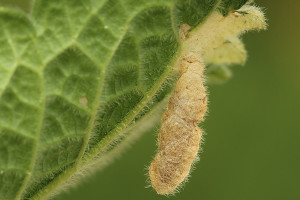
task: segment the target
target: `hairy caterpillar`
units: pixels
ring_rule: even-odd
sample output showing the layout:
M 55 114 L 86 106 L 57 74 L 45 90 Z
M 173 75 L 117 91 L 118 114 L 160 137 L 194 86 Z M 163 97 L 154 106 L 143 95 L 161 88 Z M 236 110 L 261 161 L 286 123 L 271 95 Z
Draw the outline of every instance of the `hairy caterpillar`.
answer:
M 181 59 L 181 69 L 180 76 L 176 85 L 174 93 L 169 102 L 167 109 L 163 115 L 162 120 L 162 126 L 158 138 L 158 143 L 159 149 L 157 154 L 150 166 L 149 173 L 152 185 L 159 194 L 168 194 L 173 192 L 187 176 L 190 170 L 192 164 L 198 153 L 202 132 L 197 126 L 197 122 L 202 121 L 207 109 L 207 101 L 205 89 L 203 82 L 203 78 L 204 66 L 199 57 L 195 54 L 191 54 Z
M 198 127 L 197 122 L 202 121 L 207 109 L 207 101 L 203 77 L 204 65 L 201 61 L 202 57 L 206 63 L 213 63 L 227 65 L 231 63 L 237 63 L 244 64 L 246 57 L 246 52 L 243 45 L 240 40 L 239 36 L 249 30 L 258 30 L 267 28 L 263 12 L 258 8 L 250 4 L 246 4 L 238 10 L 233 11 L 229 15 L 224 16 L 218 12 L 214 12 L 210 16 L 200 27 L 195 29 L 190 32 L 191 27 L 187 24 L 182 24 L 180 28 L 179 33 L 183 48 L 179 59 L 174 68 L 180 67 L 181 72 L 172 97 L 170 98 L 168 106 L 162 118 L 162 125 L 158 137 L 158 152 L 151 164 L 149 168 L 149 174 L 152 186 L 159 194 L 168 194 L 173 193 L 176 189 L 185 179 L 188 175 L 192 164 L 197 156 L 202 133 Z
M 170 99 L 167 109 L 163 115 L 161 129 L 158 136 L 158 151 L 149 168 L 149 174 L 152 186 L 159 194 L 169 194 L 173 193 L 188 175 L 192 164 L 197 156 L 202 133 L 198 127 L 197 122 L 202 121 L 207 109 L 207 102 L 205 89 L 203 83 L 203 79 L 204 66 L 199 57 L 203 58 L 208 63 L 226 64 L 237 63 L 244 64 L 246 57 L 246 52 L 243 45 L 240 40 L 239 36 L 249 30 L 258 30 L 267 28 L 263 12 L 258 8 L 250 4 L 246 4 L 238 10 L 233 11 L 229 15 L 225 16 L 217 12 L 212 13 L 210 17 L 199 27 L 190 32 L 191 27 L 186 23 L 180 26 L 179 34 L 183 47 L 180 57 L 174 68 L 180 67 L 181 72 L 172 97 Z M 230 41 L 230 45 L 226 44 Z

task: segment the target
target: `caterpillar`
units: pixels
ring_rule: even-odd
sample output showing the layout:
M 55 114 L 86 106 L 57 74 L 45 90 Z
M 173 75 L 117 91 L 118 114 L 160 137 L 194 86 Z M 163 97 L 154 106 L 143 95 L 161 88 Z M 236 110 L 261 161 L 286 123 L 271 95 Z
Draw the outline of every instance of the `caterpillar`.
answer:
M 203 79 L 204 65 L 196 54 L 191 54 L 182 58 L 180 62 L 180 74 L 173 94 L 169 101 L 168 107 L 167 108 L 163 115 L 161 128 L 158 137 L 158 152 L 151 164 L 149 168 L 149 174 L 151 181 L 152 187 L 156 190 L 158 194 L 170 194 L 182 183 L 189 173 L 192 164 L 197 156 L 201 140 L 202 132 L 196 124 L 203 119 L 207 109 L 207 99 Z
M 239 38 L 240 35 L 250 30 L 255 30 L 266 29 L 266 24 L 264 14 L 261 9 L 246 3 L 243 7 L 224 16 L 217 11 L 211 14 L 210 16 L 200 27 L 190 31 L 191 27 L 187 24 L 181 25 L 179 32 L 180 39 L 182 43 L 182 51 L 179 58 L 174 67 L 177 69 L 180 65 L 180 74 L 174 92 L 169 101 L 167 108 L 162 117 L 161 129 L 158 135 L 158 151 L 149 168 L 149 174 L 152 186 L 158 193 L 164 195 L 173 193 L 187 177 L 198 152 L 201 140 L 202 132 L 197 125 L 197 123 L 203 121 L 207 108 L 207 99 L 204 84 L 204 66 L 202 59 L 207 63 L 221 63 L 225 64 L 236 63 L 244 64 L 246 57 L 246 52 Z M 231 45 L 225 47 L 226 41 L 230 41 Z

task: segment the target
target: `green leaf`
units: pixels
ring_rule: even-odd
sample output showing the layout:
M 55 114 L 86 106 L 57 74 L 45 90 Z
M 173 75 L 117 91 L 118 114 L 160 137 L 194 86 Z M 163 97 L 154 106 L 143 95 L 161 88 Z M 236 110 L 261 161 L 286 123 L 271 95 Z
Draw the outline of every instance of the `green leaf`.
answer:
M 42 199 L 61 189 L 65 185 L 73 184 L 74 178 L 84 171 L 91 170 L 98 163 L 105 164 L 107 156 L 131 139 L 145 131 L 145 124 L 149 124 L 149 119 L 159 119 L 150 114 L 164 106 L 176 81 L 178 71 L 176 64 L 182 53 L 196 47 L 180 40 L 179 31 L 182 24 L 188 24 L 191 28 L 191 38 L 199 33 L 214 13 L 226 15 L 234 9 L 238 9 L 246 2 L 242 0 L 138 0 L 36 0 L 30 15 L 10 8 L 0 8 L 0 176 L 0 199 Z M 225 36 L 237 35 L 245 30 L 259 28 L 255 26 L 250 26 Z M 221 37 L 218 41 L 220 46 L 229 38 Z M 234 62 L 235 58 L 226 61 Z M 30 6 L 24 10 L 29 11 Z
M 13 8 L 21 10 L 25 12 L 28 12 L 29 13 L 32 7 L 34 0 L 1 0 L 0 2 L 0 6 L 12 7 Z

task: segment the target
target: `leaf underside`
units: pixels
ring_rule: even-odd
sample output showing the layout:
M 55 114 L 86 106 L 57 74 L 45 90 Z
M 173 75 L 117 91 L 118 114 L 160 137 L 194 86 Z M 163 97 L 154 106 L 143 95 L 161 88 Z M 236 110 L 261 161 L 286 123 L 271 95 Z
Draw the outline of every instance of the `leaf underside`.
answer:
M 36 0 L 30 15 L 9 8 L 0 8 L 0 173 L 0 199 L 42 199 L 65 183 L 73 175 L 89 167 L 90 163 L 102 158 L 102 155 L 114 148 L 124 133 L 136 123 L 142 121 L 151 109 L 159 105 L 171 91 L 176 80 L 177 72 L 172 68 L 181 48 L 179 34 L 180 25 L 189 24 L 193 29 L 203 22 L 214 11 L 220 12 L 225 16 L 231 11 L 239 8 L 247 2 L 243 0 L 98 0 Z

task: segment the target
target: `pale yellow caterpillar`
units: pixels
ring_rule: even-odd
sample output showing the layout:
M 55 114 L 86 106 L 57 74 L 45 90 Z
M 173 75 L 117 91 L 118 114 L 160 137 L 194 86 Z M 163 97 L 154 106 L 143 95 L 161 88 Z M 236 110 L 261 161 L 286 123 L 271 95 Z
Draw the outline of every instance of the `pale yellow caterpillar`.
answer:
M 246 31 L 255 29 L 257 30 L 266 28 L 265 18 L 263 13 L 259 8 L 249 5 L 245 5 L 240 9 L 231 13 L 225 17 L 217 12 L 212 13 L 210 17 L 198 28 L 189 33 L 190 26 L 186 24 L 182 25 L 179 31 L 179 35 L 183 46 L 181 54 L 177 63 L 174 68 L 180 67 L 180 75 L 173 94 L 169 101 L 168 107 L 163 115 L 162 120 L 161 129 L 158 135 L 158 151 L 149 168 L 149 173 L 152 187 L 156 190 L 158 194 L 170 194 L 175 192 L 178 187 L 186 178 L 197 155 L 201 140 L 202 132 L 196 124 L 202 121 L 207 109 L 207 100 L 205 88 L 203 84 L 204 80 L 204 65 L 200 57 L 207 63 L 227 64 L 234 63 L 244 64 L 246 57 L 246 52 L 243 45 L 239 40 L 239 36 Z
M 180 76 L 176 85 L 174 93 L 169 102 L 167 109 L 163 115 L 162 122 L 162 126 L 158 138 L 158 143 L 159 149 L 157 154 L 150 166 L 149 171 L 152 186 L 160 194 L 168 194 L 173 192 L 189 173 L 191 166 L 198 152 L 202 133 L 198 127 L 197 122 L 202 121 L 207 109 L 207 101 L 203 79 L 204 65 L 194 53 L 185 57 L 181 61 L 181 69 Z

